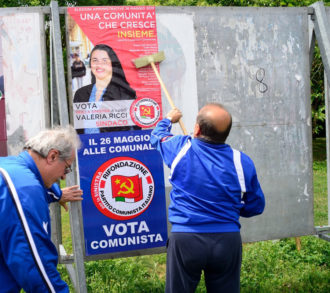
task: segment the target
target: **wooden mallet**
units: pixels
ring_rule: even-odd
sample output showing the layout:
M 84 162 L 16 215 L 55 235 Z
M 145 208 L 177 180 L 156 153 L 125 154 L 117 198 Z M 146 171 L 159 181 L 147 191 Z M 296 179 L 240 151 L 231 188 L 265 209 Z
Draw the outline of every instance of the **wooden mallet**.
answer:
M 133 61 L 137 69 L 138 68 L 139 68 L 147 66 L 150 64 L 153 69 L 162 88 L 167 98 L 170 105 L 171 105 L 172 109 L 176 108 L 172 99 L 169 93 L 166 88 L 164 83 L 161 78 L 159 73 L 155 65 L 155 63 L 159 63 L 165 59 L 165 55 L 163 51 L 150 55 L 141 57 L 134 60 Z M 180 118 L 179 123 L 181 128 L 185 136 L 188 134 L 186 129 L 181 119 Z

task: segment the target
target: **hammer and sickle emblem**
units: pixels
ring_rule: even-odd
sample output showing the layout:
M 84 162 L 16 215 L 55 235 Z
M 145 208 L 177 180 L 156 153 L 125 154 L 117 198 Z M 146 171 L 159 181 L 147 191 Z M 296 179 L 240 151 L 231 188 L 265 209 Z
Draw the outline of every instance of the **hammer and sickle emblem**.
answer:
M 134 185 L 131 179 L 127 178 L 127 179 L 130 183 L 130 186 L 128 187 L 125 182 L 120 185 L 120 192 L 119 190 L 118 195 L 121 194 L 134 194 L 134 189 L 133 191 Z M 124 189 L 124 190 L 121 189 L 125 188 Z
M 143 111 L 144 115 L 150 115 L 151 114 L 150 109 L 151 108 L 143 108 Z

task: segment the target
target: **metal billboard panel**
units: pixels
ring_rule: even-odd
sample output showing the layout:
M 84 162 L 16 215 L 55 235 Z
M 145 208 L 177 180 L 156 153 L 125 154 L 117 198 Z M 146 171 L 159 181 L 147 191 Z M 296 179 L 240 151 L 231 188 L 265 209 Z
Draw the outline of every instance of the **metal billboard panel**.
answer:
M 1 39 L 3 62 L 4 89 L 5 95 L 6 126 L 8 155 L 16 155 L 21 151 L 25 141 L 29 138 L 37 133 L 47 125 L 48 112 L 47 107 L 48 103 L 46 58 L 45 47 L 44 17 L 41 12 L 24 12 L 24 10 L 14 11 L 5 9 L 0 11 L 1 33 Z
M 305 235 L 314 233 L 313 212 L 312 149 L 309 60 L 308 8 L 280 8 L 176 7 L 157 7 L 157 14 L 174 14 L 178 20 L 184 16 L 192 17 L 195 37 L 195 52 L 198 96 L 198 108 L 209 102 L 220 102 L 228 108 L 233 117 L 233 128 L 228 141 L 231 146 L 245 152 L 254 160 L 260 182 L 266 197 L 266 208 L 263 215 L 249 219 L 241 219 L 243 241 L 247 242 Z M 188 96 L 173 97 L 183 101 L 183 114 L 192 112 Z M 171 60 L 172 56 L 165 51 L 168 67 L 177 68 L 177 63 Z M 161 68 L 163 76 L 172 76 L 165 66 Z M 191 118 L 186 127 L 191 128 L 195 121 Z M 171 188 L 167 186 L 167 194 Z M 196 81 L 191 79 L 192 84 Z
M 166 59 L 160 65 L 160 72 L 173 97 L 175 103 L 183 111 L 185 124 L 190 133 L 193 127 L 198 109 L 208 102 L 219 102 L 224 104 L 233 115 L 233 128 L 228 143 L 237 149 L 244 151 L 254 160 L 260 181 L 266 197 L 266 208 L 263 215 L 249 219 L 241 219 L 243 241 L 248 242 L 314 234 L 313 211 L 312 150 L 309 62 L 308 8 L 254 8 L 194 7 L 156 7 L 157 17 L 159 49 L 165 51 Z M 125 256 L 125 253 L 106 254 L 99 259 Z M 185 86 L 176 86 L 179 72 Z M 167 181 L 166 186 L 167 197 L 171 187 Z M 177 127 L 173 131 L 178 134 L 182 131 Z M 129 255 L 139 255 L 138 250 Z M 167 102 L 163 98 L 163 103 L 166 108 Z M 87 260 L 96 259 L 84 256 Z M 187 91 L 187 84 L 192 86 Z

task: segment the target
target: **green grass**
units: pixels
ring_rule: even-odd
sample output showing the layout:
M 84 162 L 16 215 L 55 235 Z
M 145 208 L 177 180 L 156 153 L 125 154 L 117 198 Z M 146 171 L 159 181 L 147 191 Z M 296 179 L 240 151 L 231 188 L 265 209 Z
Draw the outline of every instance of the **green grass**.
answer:
M 314 174 L 313 178 L 314 186 L 314 222 L 315 226 L 327 225 L 328 224 L 327 189 L 327 170 L 326 161 L 314 161 L 313 166 L 313 174 Z
M 243 245 L 243 258 L 241 274 L 241 292 L 245 293 L 262 292 L 270 293 L 275 292 L 299 292 L 304 293 L 309 292 L 326 293 L 330 292 L 330 243 L 313 236 L 302 236 L 301 241 L 301 251 L 297 250 L 294 238 L 286 239 L 265 241 Z M 159 255 L 133 257 L 110 260 L 94 261 L 85 263 L 86 277 L 88 292 L 98 293 L 105 292 L 109 293 L 152 292 L 164 292 L 165 284 L 166 254 L 157 254 Z M 314 162 L 313 166 L 314 176 L 314 216 L 315 226 L 328 225 L 327 210 L 327 175 L 325 143 L 325 139 L 316 139 L 313 143 L 313 152 Z M 68 213 L 62 212 L 63 224 L 63 242 L 68 252 L 72 252 L 68 220 Z M 59 264 L 59 269 L 63 278 L 67 281 L 73 293 L 73 288 L 64 266 Z M 195 292 L 206 292 L 203 278 Z
M 313 141 L 313 158 L 314 162 L 317 161 L 326 161 L 326 139 L 324 138 L 315 138 Z
M 296 244 L 294 238 L 275 241 L 267 241 L 250 244 L 244 246 L 241 280 L 241 292 L 329 292 L 330 288 L 330 274 L 329 270 L 330 258 L 330 243 L 312 236 L 301 237 L 301 244 L 302 248 L 299 252 L 296 248 Z
M 325 138 L 316 138 L 313 142 L 313 171 L 314 193 L 314 222 L 315 226 L 328 225 L 328 213 L 327 190 L 327 174 L 326 151 L 326 142 Z

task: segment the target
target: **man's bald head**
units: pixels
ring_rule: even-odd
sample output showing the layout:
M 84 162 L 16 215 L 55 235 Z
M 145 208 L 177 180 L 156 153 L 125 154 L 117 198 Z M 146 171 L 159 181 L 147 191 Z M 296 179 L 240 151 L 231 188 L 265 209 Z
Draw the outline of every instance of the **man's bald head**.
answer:
M 232 119 L 230 113 L 220 104 L 215 103 L 211 103 L 204 106 L 199 112 L 197 118 L 197 123 L 199 127 L 199 132 L 196 137 L 201 137 L 211 142 L 216 143 L 224 143 L 230 132 L 232 123 Z

